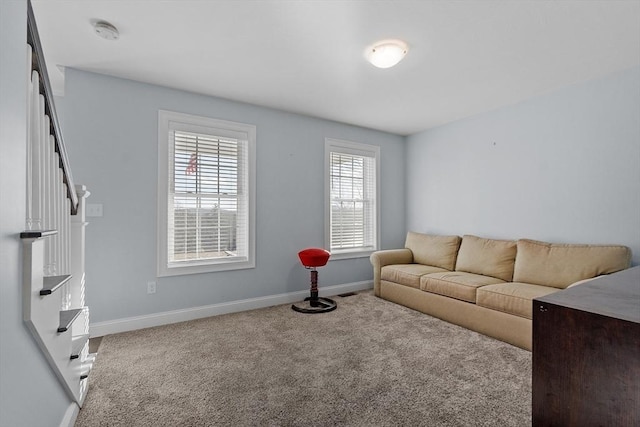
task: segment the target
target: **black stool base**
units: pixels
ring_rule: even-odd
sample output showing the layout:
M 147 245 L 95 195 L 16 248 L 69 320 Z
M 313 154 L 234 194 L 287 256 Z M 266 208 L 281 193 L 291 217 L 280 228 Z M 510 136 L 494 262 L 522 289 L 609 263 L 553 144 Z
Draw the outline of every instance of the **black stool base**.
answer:
M 310 306 L 301 307 L 293 303 L 291 307 L 295 311 L 308 314 L 329 312 L 334 310 L 337 308 L 337 304 L 332 300 L 328 298 L 320 297 L 315 298 L 307 297 L 304 301 L 308 301 Z

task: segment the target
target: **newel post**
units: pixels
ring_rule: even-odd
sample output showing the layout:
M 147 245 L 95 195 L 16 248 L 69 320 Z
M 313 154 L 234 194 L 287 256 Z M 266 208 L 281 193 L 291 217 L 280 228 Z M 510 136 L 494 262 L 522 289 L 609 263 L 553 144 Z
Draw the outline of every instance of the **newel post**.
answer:
M 71 253 L 70 262 L 71 260 L 70 271 L 72 278 L 70 285 L 71 303 L 71 307 L 76 308 L 81 308 L 85 307 L 85 228 L 88 223 L 85 221 L 86 199 L 90 194 L 85 185 L 76 185 L 75 188 L 78 198 L 78 205 L 77 214 L 71 216 L 70 251 Z M 85 316 L 85 322 L 79 321 L 74 323 L 82 330 L 76 331 L 74 327 L 74 335 L 79 334 L 87 333 L 89 324 L 88 309 L 85 308 L 83 315 Z

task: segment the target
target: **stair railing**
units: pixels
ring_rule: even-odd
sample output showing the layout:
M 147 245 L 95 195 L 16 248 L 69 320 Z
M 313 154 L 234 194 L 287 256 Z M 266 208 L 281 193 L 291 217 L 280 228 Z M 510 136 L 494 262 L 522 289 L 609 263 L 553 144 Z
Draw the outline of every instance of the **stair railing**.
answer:
M 96 356 L 88 353 L 89 327 L 89 311 L 85 304 L 85 271 L 84 267 L 85 237 L 85 200 L 89 193 L 84 186 L 75 186 L 55 108 L 53 95 L 31 4 L 28 2 L 27 42 L 28 74 L 28 104 L 27 159 L 26 170 L 27 182 L 26 231 L 21 233 L 24 251 L 23 258 L 23 318 L 37 343 L 69 396 L 81 406 L 87 391 L 87 377 Z

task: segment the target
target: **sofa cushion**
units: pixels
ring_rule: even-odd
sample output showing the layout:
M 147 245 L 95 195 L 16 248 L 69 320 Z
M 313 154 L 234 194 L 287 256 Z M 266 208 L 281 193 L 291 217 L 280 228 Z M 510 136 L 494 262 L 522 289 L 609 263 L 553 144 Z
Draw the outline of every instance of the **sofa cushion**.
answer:
M 482 238 L 471 235 L 463 236 L 457 258 L 455 270 L 478 274 L 498 278 L 504 281 L 511 281 L 513 277 L 514 266 L 516 255 L 517 241 L 499 240 Z
M 477 290 L 476 304 L 483 307 L 496 310 L 526 318 L 532 319 L 532 299 L 560 291 L 560 289 L 556 288 L 526 283 L 510 282 L 508 283 L 490 285 L 482 287 Z
M 565 288 L 575 282 L 604 274 L 608 274 L 628 268 L 630 264 L 631 252 L 628 247 L 617 245 L 589 245 L 567 244 L 554 244 L 524 239 L 520 239 L 517 244 L 517 253 L 513 280 L 517 282 L 523 282 L 558 288 Z
M 420 278 L 420 288 L 421 290 L 446 296 L 473 303 L 476 303 L 476 291 L 479 287 L 504 282 L 503 280 L 493 277 L 463 272 L 439 272 L 425 275 Z
M 420 288 L 420 277 L 425 274 L 443 271 L 446 271 L 441 268 L 419 264 L 397 264 L 393 265 L 388 265 L 381 268 L 381 280 L 388 281 L 416 288 Z
M 412 232 L 408 232 L 406 240 L 405 247 L 409 249 L 413 252 L 413 262 L 415 263 L 439 267 L 448 270 L 453 270 L 455 266 L 457 253 L 460 245 L 461 238 L 458 236 L 444 236 L 430 235 Z

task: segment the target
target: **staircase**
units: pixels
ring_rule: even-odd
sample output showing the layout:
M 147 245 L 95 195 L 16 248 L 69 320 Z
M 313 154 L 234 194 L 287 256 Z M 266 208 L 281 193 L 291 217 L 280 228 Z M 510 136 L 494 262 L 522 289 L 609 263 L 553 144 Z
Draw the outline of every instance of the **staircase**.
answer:
M 27 186 L 27 217 L 25 221 L 25 230 L 20 234 L 23 244 L 23 318 L 38 345 L 69 397 L 81 407 L 87 392 L 87 379 L 95 359 L 95 354 L 89 354 L 89 310 L 84 301 L 85 281 L 84 262 L 85 240 L 85 199 L 90 195 L 85 187 L 74 185 L 69 163 L 56 113 L 45 63 L 32 9 L 29 2 L 28 11 L 28 89 Z

